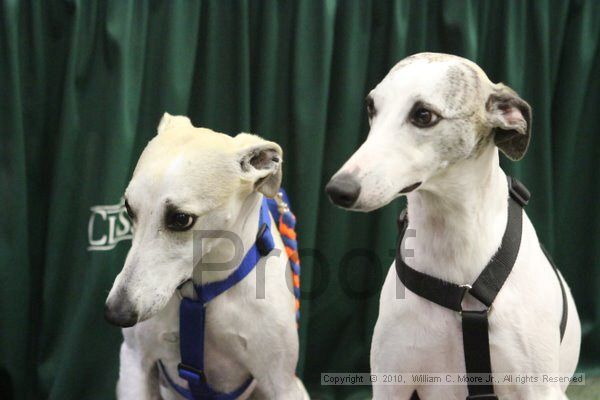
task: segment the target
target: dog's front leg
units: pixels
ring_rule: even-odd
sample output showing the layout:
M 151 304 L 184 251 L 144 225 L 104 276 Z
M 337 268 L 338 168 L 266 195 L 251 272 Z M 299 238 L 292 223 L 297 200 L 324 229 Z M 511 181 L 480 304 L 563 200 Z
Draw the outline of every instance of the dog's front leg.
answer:
M 120 355 L 120 364 L 119 379 L 117 385 L 117 399 L 121 400 L 132 399 L 139 399 L 160 400 L 161 398 L 159 390 L 158 371 L 156 363 L 152 363 L 144 362 L 143 357 L 124 341 L 121 346 Z
M 310 398 L 301 380 L 297 377 L 294 377 L 290 380 L 286 379 L 278 385 L 263 385 L 259 383 L 251 395 L 250 400 L 268 400 L 272 399 L 309 400 Z M 277 388 L 272 387 L 277 386 Z
M 270 346 L 264 346 L 262 342 L 255 342 L 254 351 L 249 352 L 256 355 L 247 360 L 250 371 L 257 381 L 256 387 L 251 396 L 251 400 L 269 400 L 274 399 L 297 400 L 308 400 L 309 396 L 302 382 L 294 373 L 298 355 L 298 340 L 296 330 L 292 328 L 282 331 L 272 337 L 272 343 L 277 343 Z

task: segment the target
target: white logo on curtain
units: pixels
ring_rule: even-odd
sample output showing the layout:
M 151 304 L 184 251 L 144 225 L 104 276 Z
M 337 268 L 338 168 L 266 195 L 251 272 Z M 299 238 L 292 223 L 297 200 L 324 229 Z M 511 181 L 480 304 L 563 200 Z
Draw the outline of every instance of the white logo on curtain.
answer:
M 90 207 L 91 213 L 88 225 L 88 251 L 107 251 L 112 249 L 120 242 L 124 240 L 130 240 L 132 237 L 132 225 L 128 217 L 123 198 L 119 203 L 114 205 L 99 205 Z

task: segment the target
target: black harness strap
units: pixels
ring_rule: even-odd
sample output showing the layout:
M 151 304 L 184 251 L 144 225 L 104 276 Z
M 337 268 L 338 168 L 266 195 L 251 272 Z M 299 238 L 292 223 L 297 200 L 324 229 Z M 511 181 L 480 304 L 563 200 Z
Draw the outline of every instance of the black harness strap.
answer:
M 406 264 L 401 256 L 401 242 L 408 224 L 405 211 L 401 215 L 402 220 L 399 220 L 401 228 L 396 258 L 396 267 L 397 275 L 406 287 L 413 292 L 439 305 L 455 311 L 460 312 L 462 308 L 461 304 L 463 298 L 468 290 L 468 286 L 457 285 L 429 275 L 416 270 Z
M 522 205 L 517 203 L 511 192 L 508 203 L 508 212 L 507 223 L 500 247 L 496 253 L 473 284 L 469 292 L 473 296 L 489 308 L 511 272 L 517 257 L 520 247 L 522 232 Z
M 396 256 L 396 270 L 399 278 L 406 287 L 416 294 L 444 307 L 459 312 L 462 318 L 463 342 L 468 383 L 469 400 L 497 400 L 491 380 L 491 365 L 489 345 L 488 314 L 494 300 L 511 272 L 518 254 L 522 235 L 522 208 L 529 200 L 529 191 L 517 180 L 508 176 L 509 192 L 507 226 L 504 233 L 500 247 L 471 287 L 467 285 L 459 285 L 436 278 L 413 269 L 404 262 L 401 253 L 401 243 L 408 224 L 406 213 L 401 214 L 399 243 Z M 461 304 L 467 292 L 487 306 L 484 311 L 475 311 L 463 310 Z M 481 376 L 486 384 L 474 384 L 474 374 Z
M 542 244 L 541 248 L 545 255 L 548 260 L 553 268 L 559 282 L 562 296 L 563 306 L 563 310 L 560 325 L 560 337 L 561 343 L 564 336 L 565 331 L 568 318 L 568 307 L 566 291 L 563 282 L 561 278 L 557 267 L 553 260 L 550 256 L 548 252 Z
M 491 364 L 489 346 L 488 319 L 488 309 L 480 311 L 461 311 L 462 320 L 463 340 L 465 363 L 468 381 L 468 400 L 482 399 L 491 400 L 497 399 L 494 393 L 494 389 L 491 379 Z M 484 383 L 472 384 L 477 379 L 483 379 Z

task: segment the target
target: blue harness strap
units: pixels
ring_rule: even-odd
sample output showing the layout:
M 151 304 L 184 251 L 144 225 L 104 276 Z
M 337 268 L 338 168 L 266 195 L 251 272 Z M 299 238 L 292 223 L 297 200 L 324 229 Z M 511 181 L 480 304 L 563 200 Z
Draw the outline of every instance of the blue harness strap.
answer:
M 161 371 L 171 386 L 183 397 L 190 400 L 232 400 L 237 398 L 249 387 L 253 380 L 252 376 L 236 390 L 226 393 L 222 393 L 215 390 L 208 384 L 204 372 L 204 348 L 205 334 L 206 304 L 244 279 L 255 267 L 261 258 L 269 254 L 275 247 L 271 229 L 271 222 L 267 200 L 263 199 L 260 210 L 258 235 L 255 242 L 245 255 L 237 269 L 224 280 L 209 283 L 195 286 L 196 299 L 182 298 L 180 306 L 180 344 L 181 362 L 178 366 L 179 377 L 187 381 L 189 390 L 175 383 L 169 376 L 162 362 L 158 363 Z

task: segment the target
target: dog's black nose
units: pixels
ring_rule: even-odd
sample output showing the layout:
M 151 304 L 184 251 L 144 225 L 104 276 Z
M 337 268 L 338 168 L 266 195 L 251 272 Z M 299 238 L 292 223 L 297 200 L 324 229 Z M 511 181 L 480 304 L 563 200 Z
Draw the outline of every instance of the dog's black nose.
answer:
M 361 187 L 354 177 L 349 174 L 342 174 L 332 179 L 326 186 L 325 190 L 333 203 L 342 207 L 351 207 L 357 200 L 361 191 Z
M 124 307 L 120 304 L 113 305 L 106 302 L 104 310 L 104 316 L 107 321 L 112 324 L 121 327 L 130 327 L 135 325 L 138 321 L 138 316 L 137 312 L 130 307 Z

